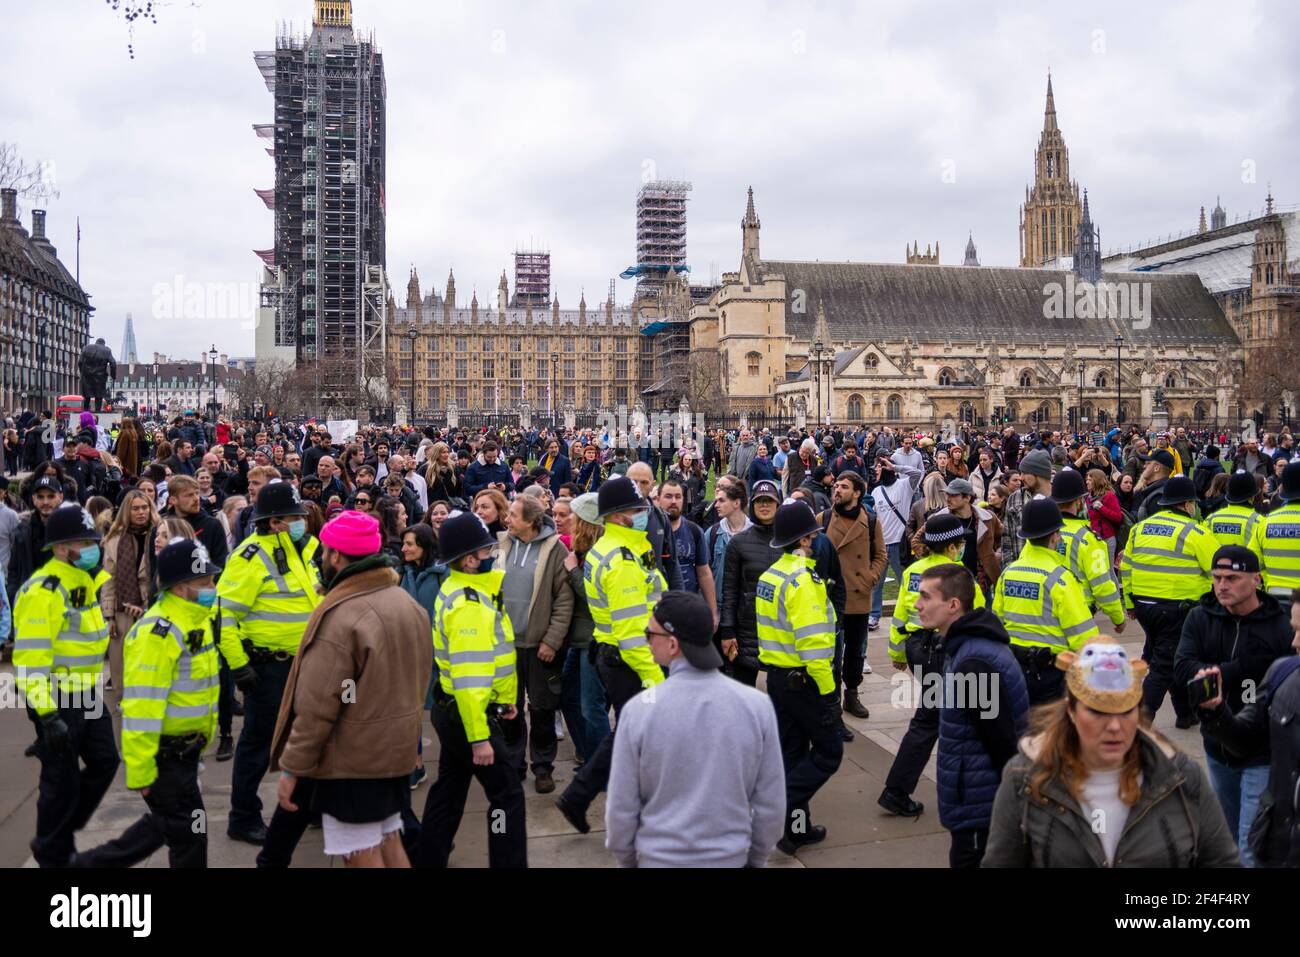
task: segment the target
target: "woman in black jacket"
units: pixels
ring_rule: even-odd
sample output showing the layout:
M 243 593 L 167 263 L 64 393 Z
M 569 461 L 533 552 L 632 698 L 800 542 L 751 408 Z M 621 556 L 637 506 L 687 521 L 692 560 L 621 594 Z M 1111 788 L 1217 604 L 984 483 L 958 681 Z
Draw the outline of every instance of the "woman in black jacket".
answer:
M 774 483 L 762 481 L 755 484 L 749 513 L 753 525 L 733 537 L 727 544 L 725 555 L 724 586 L 719 631 L 724 656 L 728 659 L 731 676 L 751 687 L 755 686 L 759 669 L 756 612 L 756 594 L 758 579 L 781 557 L 782 551 L 771 547 L 774 519 L 780 503 Z

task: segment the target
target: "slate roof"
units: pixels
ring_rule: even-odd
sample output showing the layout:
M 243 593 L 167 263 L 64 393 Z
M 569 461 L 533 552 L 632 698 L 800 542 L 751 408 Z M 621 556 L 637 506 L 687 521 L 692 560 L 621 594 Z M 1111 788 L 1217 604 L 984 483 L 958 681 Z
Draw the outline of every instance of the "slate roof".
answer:
M 832 337 L 837 340 L 974 340 L 988 338 L 1001 341 L 1109 342 L 1121 333 L 1129 343 L 1236 344 L 1240 342 L 1222 311 L 1196 275 L 1103 272 L 1103 281 L 1150 283 L 1151 322 L 1147 329 L 1135 329 L 1130 320 L 1106 318 L 1048 318 L 1044 316 L 1047 291 L 1055 284 L 1065 285 L 1074 275 L 1060 270 L 831 262 L 762 261 L 756 265 L 761 277 L 784 276 L 786 289 L 786 331 L 797 339 L 811 339 L 819 304 L 823 305 Z M 796 313 L 793 306 L 801 290 L 804 310 Z
M 52 244 L 34 241 L 24 227 L 18 222 L 0 223 L 0 263 L 13 274 L 24 278 L 46 288 L 87 309 L 91 309 L 87 295 L 60 261 Z

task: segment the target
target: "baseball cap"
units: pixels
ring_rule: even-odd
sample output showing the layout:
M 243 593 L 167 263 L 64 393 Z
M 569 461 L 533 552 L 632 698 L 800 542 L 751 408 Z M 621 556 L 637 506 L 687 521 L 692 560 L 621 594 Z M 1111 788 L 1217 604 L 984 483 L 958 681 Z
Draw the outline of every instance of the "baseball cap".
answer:
M 717 670 L 723 663 L 721 656 L 713 644 L 712 614 L 704 598 L 693 592 L 675 590 L 666 592 L 657 603 L 652 612 L 652 619 L 662 626 L 663 630 L 678 640 L 683 655 L 692 666 L 705 670 Z
M 1211 568 L 1216 569 L 1253 573 L 1257 573 L 1261 570 L 1258 556 L 1251 549 L 1238 545 L 1227 545 L 1218 549 L 1213 556 Z
M 1171 453 L 1163 449 L 1158 449 L 1146 456 L 1139 456 L 1140 460 L 1146 462 L 1154 461 L 1166 468 L 1172 470 L 1175 466 L 1174 458 Z
M 61 484 L 56 477 L 47 475 L 40 478 L 32 485 L 32 493 L 43 489 L 47 489 L 62 494 L 64 490 Z
M 945 493 L 951 495 L 961 495 L 974 496 L 974 489 L 970 482 L 961 478 L 956 478 L 946 484 Z
M 769 480 L 760 480 L 755 482 L 751 491 L 751 501 L 756 500 L 761 497 L 773 499 L 779 503 L 782 499 L 775 483 Z

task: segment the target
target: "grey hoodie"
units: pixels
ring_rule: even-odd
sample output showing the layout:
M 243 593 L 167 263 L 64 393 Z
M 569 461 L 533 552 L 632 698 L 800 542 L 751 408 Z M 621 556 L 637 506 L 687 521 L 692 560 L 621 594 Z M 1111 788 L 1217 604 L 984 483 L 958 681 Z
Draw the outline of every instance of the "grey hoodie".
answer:
M 503 569 L 505 573 L 502 589 L 502 598 L 515 635 L 516 648 L 525 648 L 525 635 L 527 631 L 537 563 L 545 540 L 556 535 L 556 528 L 550 516 L 544 516 L 542 528 L 536 538 L 524 543 L 511 533 L 509 534 L 510 546 Z

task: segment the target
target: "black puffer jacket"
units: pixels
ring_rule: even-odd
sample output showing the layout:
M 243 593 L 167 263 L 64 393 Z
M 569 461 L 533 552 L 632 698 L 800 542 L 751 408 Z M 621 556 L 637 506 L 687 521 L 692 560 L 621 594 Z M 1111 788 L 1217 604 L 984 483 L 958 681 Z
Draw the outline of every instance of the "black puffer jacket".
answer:
M 1218 739 L 1229 752 L 1245 754 L 1271 753 L 1271 767 L 1268 787 L 1262 796 L 1256 817 L 1250 828 L 1249 845 L 1259 865 L 1269 867 L 1300 867 L 1300 668 L 1293 654 L 1272 664 L 1262 683 L 1260 697 L 1234 714 L 1222 706 L 1202 721 L 1203 733 Z
M 1266 671 L 1278 658 L 1291 653 L 1292 632 L 1287 614 L 1275 598 L 1259 591 L 1260 607 L 1241 618 L 1231 615 L 1210 592 L 1187 615 L 1175 657 L 1174 680 L 1185 687 L 1202 668 L 1219 667 L 1229 707 L 1235 713 L 1242 709 L 1246 701 L 1258 697 Z M 1218 741 L 1202 728 L 1206 753 L 1232 768 L 1267 765 L 1269 761 L 1268 742 L 1252 754 L 1225 753 Z
M 781 550 L 770 547 L 774 526 L 755 524 L 733 537 L 727 544 L 725 555 L 724 589 L 719 632 L 724 639 L 735 637 L 738 641 L 738 660 L 752 668 L 759 668 L 756 617 L 756 586 L 761 575 L 782 556 Z M 752 508 L 749 516 L 753 520 Z

